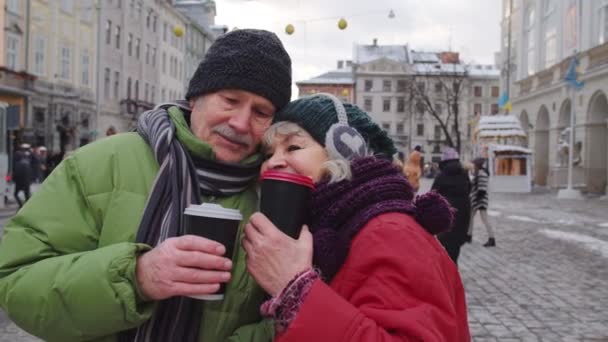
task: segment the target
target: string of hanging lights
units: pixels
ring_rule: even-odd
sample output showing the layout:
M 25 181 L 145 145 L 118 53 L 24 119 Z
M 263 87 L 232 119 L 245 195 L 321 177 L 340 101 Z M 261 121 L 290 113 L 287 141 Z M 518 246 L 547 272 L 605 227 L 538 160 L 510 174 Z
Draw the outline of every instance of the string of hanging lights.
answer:
M 304 20 L 296 20 L 293 22 L 300 22 L 305 24 L 312 22 L 325 21 L 334 20 L 338 19 L 337 26 L 339 30 L 345 30 L 348 26 L 348 21 L 343 17 L 326 17 L 324 18 L 316 18 Z M 285 33 L 288 35 L 293 35 L 296 30 L 295 25 L 289 22 L 285 27 Z M 364 16 L 368 16 L 372 14 L 379 12 L 377 11 L 373 12 L 368 12 L 360 14 L 347 16 L 350 18 Z M 395 12 L 390 8 L 388 15 L 388 19 L 395 19 Z M 383 10 L 382 13 L 386 13 Z

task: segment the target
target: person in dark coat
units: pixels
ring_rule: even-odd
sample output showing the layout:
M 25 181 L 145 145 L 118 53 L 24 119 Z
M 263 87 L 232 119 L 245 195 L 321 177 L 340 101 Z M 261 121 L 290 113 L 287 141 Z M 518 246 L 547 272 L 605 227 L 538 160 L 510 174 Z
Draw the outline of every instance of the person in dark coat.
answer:
M 24 202 L 30 199 L 30 187 L 34 177 L 34 172 L 32 159 L 33 157 L 30 150 L 30 146 L 26 144 L 23 144 L 18 151 L 16 151 L 14 159 L 12 179 L 13 179 L 15 185 L 14 192 L 14 196 L 20 208 L 23 206 Z M 23 190 L 25 197 L 25 201 L 21 201 L 19 194 Z
M 439 235 L 438 238 L 454 262 L 456 263 L 462 246 L 467 238 L 471 212 L 470 193 L 470 181 L 467 173 L 462 166 L 459 160 L 458 152 L 449 146 L 443 153 L 442 160 L 439 165 L 440 171 L 431 188 L 443 196 L 444 196 L 456 211 L 452 229 Z

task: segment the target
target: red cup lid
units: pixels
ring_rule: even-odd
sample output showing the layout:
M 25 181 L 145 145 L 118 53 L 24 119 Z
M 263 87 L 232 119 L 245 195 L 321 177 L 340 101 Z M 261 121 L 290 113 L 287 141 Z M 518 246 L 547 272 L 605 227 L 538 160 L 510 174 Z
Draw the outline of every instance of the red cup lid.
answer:
M 313 181 L 311 177 L 285 172 L 280 171 L 268 170 L 261 175 L 260 179 L 261 181 L 266 180 L 273 180 L 284 181 L 294 183 L 308 187 L 314 190 L 314 185 Z

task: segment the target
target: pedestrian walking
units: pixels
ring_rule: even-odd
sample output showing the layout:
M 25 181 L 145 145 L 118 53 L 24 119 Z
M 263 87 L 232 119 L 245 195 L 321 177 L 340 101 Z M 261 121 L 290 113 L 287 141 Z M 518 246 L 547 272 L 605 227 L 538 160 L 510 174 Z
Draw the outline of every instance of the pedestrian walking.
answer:
M 416 146 L 409 156 L 403 168 L 403 172 L 413 188 L 414 192 L 418 192 L 420 185 L 420 178 L 422 173 L 421 164 L 421 159 L 420 146 Z
M 462 166 L 460 161 L 458 151 L 448 146 L 444 151 L 442 156 L 442 160 L 439 164 L 439 173 L 433 182 L 432 189 L 445 197 L 452 207 L 456 209 L 455 218 L 450 231 L 440 234 L 438 238 L 454 262 L 457 263 L 461 247 L 465 242 L 469 226 L 471 212 L 470 195 L 470 181 L 467 173 Z
M 488 170 L 484 166 L 486 160 L 483 158 L 477 158 L 473 160 L 474 169 L 471 194 L 471 218 L 467 236 L 467 242 L 471 242 L 474 225 L 474 219 L 477 212 L 478 212 L 485 227 L 488 235 L 488 241 L 482 246 L 487 247 L 492 247 L 496 246 L 494 231 L 489 221 L 487 212 L 489 201 L 488 190 L 489 174 Z
M 34 179 L 35 174 L 33 156 L 31 152 L 31 148 L 29 144 L 22 144 L 17 152 L 15 152 L 13 166 L 12 179 L 14 183 L 14 197 L 20 209 L 30 198 L 31 196 L 31 185 Z M 25 199 L 22 201 L 19 195 L 22 191 Z
M 274 334 L 273 323 L 262 318 L 258 309 L 267 296 L 246 271 L 244 250 L 236 247 L 233 255 L 225 255 L 226 247 L 213 240 L 184 233 L 183 214 L 186 207 L 205 202 L 240 211 L 243 217 L 239 233 L 257 206 L 256 184 L 263 159 L 259 146 L 263 133 L 271 124 L 275 112 L 283 108 L 291 98 L 291 60 L 278 37 L 269 31 L 241 29 L 232 31 L 217 38 L 191 78 L 184 100 L 161 104 L 139 116 L 136 132 L 114 134 L 78 149 L 59 164 L 28 203 L 7 224 L 0 245 L 0 305 L 22 329 L 47 341 L 170 341 L 189 342 L 227 341 L 236 342 L 271 341 Z M 205 302 L 187 296 L 215 294 L 221 283 L 227 283 L 223 301 Z
M 291 102 L 278 116 L 264 138 L 267 159 L 261 170 L 283 171 L 311 177 L 315 183 L 312 200 L 309 226 L 303 229 L 297 241 L 277 229 L 262 213 L 255 213 L 245 228 L 244 246 L 247 253 L 247 266 L 252 275 L 272 297 L 262 305 L 261 311 L 276 324 L 277 340 L 282 342 L 303 341 L 470 341 L 464 292 L 457 268 L 433 235 L 449 226 L 451 219 L 449 204 L 438 194 L 425 194 L 415 200 L 412 189 L 402 172 L 391 160 L 395 152 L 393 142 L 367 114 L 354 105 L 344 104 L 330 94 L 318 94 Z

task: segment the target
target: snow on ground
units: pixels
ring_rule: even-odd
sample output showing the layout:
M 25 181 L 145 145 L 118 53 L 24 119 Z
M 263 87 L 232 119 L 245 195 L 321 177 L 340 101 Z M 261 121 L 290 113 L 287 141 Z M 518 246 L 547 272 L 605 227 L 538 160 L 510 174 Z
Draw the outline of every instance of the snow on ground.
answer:
M 608 242 L 585 235 L 576 233 L 565 232 L 556 230 L 544 229 L 539 232 L 551 238 L 578 243 L 582 244 L 585 248 L 594 251 L 598 252 L 604 257 L 608 258 Z
M 488 215 L 491 217 L 500 217 L 502 215 L 501 212 L 494 210 L 487 210 Z
M 605 223 L 598 224 L 598 226 L 604 228 L 608 228 L 608 222 L 603 222 Z
M 536 223 L 541 223 L 541 221 L 525 216 L 511 215 L 507 216 L 507 220 L 508 219 L 525 222 Z

